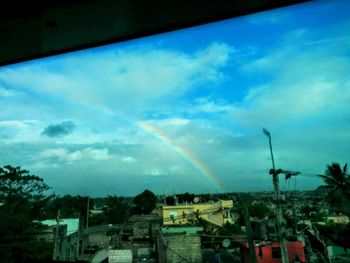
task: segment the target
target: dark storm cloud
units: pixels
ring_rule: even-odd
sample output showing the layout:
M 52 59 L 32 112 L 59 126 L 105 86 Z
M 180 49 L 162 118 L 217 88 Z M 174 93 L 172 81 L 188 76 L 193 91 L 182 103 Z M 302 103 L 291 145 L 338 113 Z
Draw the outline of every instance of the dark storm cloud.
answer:
M 72 133 L 75 128 L 75 126 L 73 122 L 69 121 L 66 121 L 59 124 L 55 124 L 55 125 L 52 124 L 48 126 L 43 130 L 41 134 L 50 137 L 60 137 L 65 136 L 71 133 Z

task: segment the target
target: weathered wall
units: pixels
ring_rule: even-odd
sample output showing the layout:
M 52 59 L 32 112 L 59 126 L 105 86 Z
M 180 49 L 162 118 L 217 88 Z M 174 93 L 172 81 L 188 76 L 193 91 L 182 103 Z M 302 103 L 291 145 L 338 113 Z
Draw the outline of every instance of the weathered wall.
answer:
M 168 247 L 166 250 L 166 255 L 167 263 L 179 263 L 184 261 L 183 258 L 188 262 L 202 262 L 201 243 L 200 236 L 196 235 L 172 235 L 164 237 L 167 242 Z

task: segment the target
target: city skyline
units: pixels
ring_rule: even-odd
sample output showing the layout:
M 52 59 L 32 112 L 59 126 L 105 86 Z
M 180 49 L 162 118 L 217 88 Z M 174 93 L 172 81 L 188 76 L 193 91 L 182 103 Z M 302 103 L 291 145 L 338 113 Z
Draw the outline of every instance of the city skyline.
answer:
M 271 163 L 268 141 L 262 132 L 263 126 L 270 130 L 277 168 L 300 171 L 307 174 L 323 174 L 327 164 L 338 162 L 342 165 L 349 161 L 350 137 L 350 115 L 349 111 L 350 91 L 350 36 L 349 2 L 344 1 L 315 1 L 158 35 L 7 66 L 0 68 L 0 102 L 3 107 L 0 113 L 0 165 L 18 165 L 43 178 L 57 194 L 86 194 L 94 196 L 104 196 L 108 194 L 135 195 L 147 188 L 158 194 L 178 192 L 210 193 L 272 190 L 272 178 L 268 173 Z M 323 183 L 318 177 L 301 175 L 297 180 L 297 188 L 312 189 Z M 293 187 L 281 177 L 281 191 Z

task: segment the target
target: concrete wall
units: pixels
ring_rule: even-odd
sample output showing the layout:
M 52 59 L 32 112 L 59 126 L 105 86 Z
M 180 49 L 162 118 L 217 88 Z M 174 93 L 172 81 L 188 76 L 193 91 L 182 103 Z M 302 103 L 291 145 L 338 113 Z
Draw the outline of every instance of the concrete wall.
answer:
M 67 261 L 74 262 L 77 260 L 78 256 L 78 245 L 79 239 L 78 232 L 73 233 L 69 235 L 67 235 L 67 225 L 60 225 L 58 233 L 57 241 L 56 238 L 56 232 L 54 235 L 54 240 L 56 240 L 56 242 L 54 242 L 54 251 L 53 260 Z
M 96 245 L 100 248 L 108 248 L 108 247 L 110 244 L 111 237 L 106 235 L 106 231 L 102 230 L 101 231 L 93 232 L 86 234 L 80 236 L 80 240 L 82 240 L 82 251 L 89 245 Z
M 196 235 L 171 235 L 163 237 L 167 241 L 166 258 L 168 263 L 177 263 L 184 262 L 183 258 L 188 262 L 202 262 L 201 243 L 200 236 Z

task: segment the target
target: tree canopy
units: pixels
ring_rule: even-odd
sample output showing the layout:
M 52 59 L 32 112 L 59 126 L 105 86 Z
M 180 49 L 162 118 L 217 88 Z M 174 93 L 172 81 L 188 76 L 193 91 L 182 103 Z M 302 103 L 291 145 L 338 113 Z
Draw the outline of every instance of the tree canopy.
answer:
M 187 192 L 183 194 L 179 194 L 175 196 L 177 197 L 179 203 L 192 203 L 194 201 L 195 195 L 193 194 L 191 194 Z
M 0 169 L 0 192 L 5 206 L 9 209 L 9 212 L 13 212 L 17 207 L 19 205 L 25 201 L 23 200 L 32 201 L 36 201 L 41 200 L 44 196 L 44 192 L 49 189 L 48 185 L 44 183 L 43 179 L 37 176 L 29 174 L 29 171 L 21 169 L 21 167 L 14 167 L 10 165 L 7 165 Z
M 43 219 L 52 219 L 56 218 L 58 210 L 60 210 L 60 216 L 63 218 L 80 218 L 82 226 L 86 226 L 86 218 L 88 205 L 88 201 L 90 207 L 94 207 L 94 200 L 90 199 L 86 196 L 82 196 L 78 195 L 77 196 L 67 195 L 62 196 L 54 196 L 47 204 L 45 208 L 42 212 Z
M 33 257 L 37 258 L 46 257 L 51 258 L 50 253 L 47 253 L 48 244 L 39 244 L 31 235 L 39 225 L 33 220 L 39 219 L 42 209 L 45 205 L 47 200 L 43 195 L 49 188 L 40 177 L 30 174 L 29 171 L 25 170 L 20 167 L 15 167 L 7 165 L 0 169 L 0 188 L 1 200 L 3 204 L 0 208 L 0 249 L 1 259 L 5 262 L 22 262 L 23 258 Z M 34 251 L 40 251 L 40 253 L 34 253 Z
M 326 184 L 325 188 L 329 189 L 326 197 L 326 200 L 332 209 L 337 211 L 341 211 L 345 213 L 350 213 L 350 176 L 348 172 L 348 168 L 346 163 L 342 168 L 339 163 L 333 163 L 330 165 L 328 165 L 324 175 L 321 176 Z
M 251 204 L 249 207 L 249 213 L 251 217 L 263 218 L 269 216 L 271 213 L 271 211 L 267 205 L 259 204 Z
M 112 196 L 108 196 L 106 200 L 106 205 L 103 210 L 104 211 L 105 221 L 110 224 L 119 224 L 123 223 L 127 220 L 129 216 L 130 208 L 128 204 L 125 201 L 123 197 Z
M 133 214 L 148 214 L 152 212 L 156 206 L 157 198 L 154 193 L 147 189 L 135 197 L 134 196 L 133 202 L 135 206 L 134 208 L 133 206 Z
M 167 196 L 165 199 L 166 206 L 167 205 L 173 205 L 171 206 L 175 205 L 176 201 L 175 203 L 175 198 L 172 196 Z

